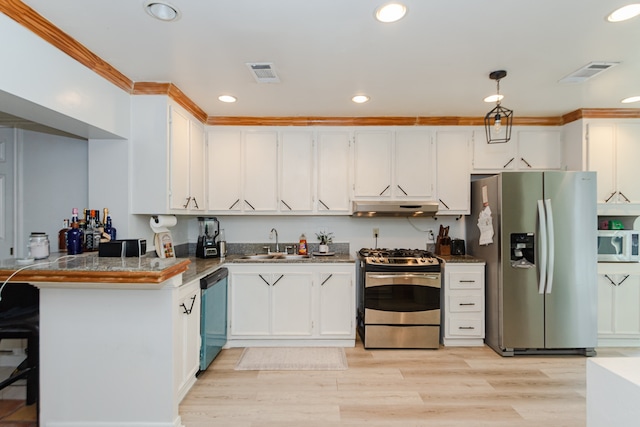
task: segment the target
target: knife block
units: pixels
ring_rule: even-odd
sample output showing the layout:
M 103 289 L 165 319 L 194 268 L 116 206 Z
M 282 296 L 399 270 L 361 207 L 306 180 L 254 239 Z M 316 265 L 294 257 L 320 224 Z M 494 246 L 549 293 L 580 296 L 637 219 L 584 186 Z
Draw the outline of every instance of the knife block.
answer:
M 448 237 L 438 236 L 436 241 L 435 248 L 435 254 L 438 255 L 450 255 L 451 253 L 451 239 Z

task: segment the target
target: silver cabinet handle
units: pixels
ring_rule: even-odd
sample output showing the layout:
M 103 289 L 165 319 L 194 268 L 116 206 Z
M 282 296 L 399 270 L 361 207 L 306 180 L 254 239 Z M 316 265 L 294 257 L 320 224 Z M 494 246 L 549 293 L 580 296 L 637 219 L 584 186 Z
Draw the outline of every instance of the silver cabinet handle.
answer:
M 473 303 L 461 303 L 458 305 L 463 306 L 474 306 L 477 304 Z
M 532 168 L 531 164 L 528 163 L 525 159 L 521 157 L 520 160 L 525 163 L 525 164 L 528 168 Z
M 193 197 L 193 201 L 195 205 L 195 208 L 198 209 L 199 209 L 199 207 L 197 201 L 195 197 Z
M 613 192 L 612 192 L 610 196 L 606 199 L 605 198 L 605 203 L 609 202 L 612 198 L 617 192 L 615 191 Z
M 330 209 L 323 201 L 319 199 L 318 201 L 325 209 L 330 210 Z
M 470 280 L 466 279 L 468 280 L 461 280 L 458 282 L 463 283 L 475 283 L 475 280 Z
M 284 206 L 290 210 L 291 212 L 292 210 L 292 208 L 283 200 L 281 200 L 281 203 L 285 205 Z
M 475 329 L 475 327 L 469 326 L 461 326 L 457 329 L 464 330 L 471 330 Z
M 399 185 L 397 185 L 398 189 L 405 195 L 408 195 L 408 193 L 406 193 L 406 191 Z
M 515 158 L 511 158 L 507 163 L 503 165 L 503 168 L 505 168 L 510 164 L 512 163 Z
M 623 193 L 619 191 L 618 194 L 622 196 L 625 200 L 625 201 L 629 203 L 631 202 Z
M 186 201 L 187 202 L 183 205 L 183 209 L 184 208 L 186 209 L 188 206 L 190 202 L 191 198 L 190 196 L 189 196 Z
M 251 209 L 255 211 L 255 209 L 246 199 L 244 200 L 245 202 Z
M 188 309 L 184 303 L 183 302 L 180 306 L 184 309 L 183 314 L 185 314 L 190 315 L 193 309 L 195 303 L 196 297 L 196 295 L 193 295 L 191 299 L 191 304 L 189 308 Z
M 439 199 L 439 201 L 445 208 L 449 210 L 450 209 L 448 205 L 441 199 Z
M 274 286 L 282 279 L 284 275 L 282 275 L 270 286 Z
M 260 273 L 259 276 L 268 286 L 272 286 L 271 285 Z
M 379 195 L 382 196 L 390 187 L 390 185 L 387 185 L 382 191 Z

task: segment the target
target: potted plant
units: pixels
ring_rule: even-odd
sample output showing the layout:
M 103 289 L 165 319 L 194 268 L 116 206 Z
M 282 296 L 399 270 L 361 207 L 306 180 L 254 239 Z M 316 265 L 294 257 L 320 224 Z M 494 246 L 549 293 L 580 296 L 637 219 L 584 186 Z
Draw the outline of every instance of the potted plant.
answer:
M 329 252 L 328 244 L 332 242 L 333 237 L 333 233 L 320 232 L 315 234 L 320 242 L 319 247 L 319 252 L 321 253 L 325 253 Z

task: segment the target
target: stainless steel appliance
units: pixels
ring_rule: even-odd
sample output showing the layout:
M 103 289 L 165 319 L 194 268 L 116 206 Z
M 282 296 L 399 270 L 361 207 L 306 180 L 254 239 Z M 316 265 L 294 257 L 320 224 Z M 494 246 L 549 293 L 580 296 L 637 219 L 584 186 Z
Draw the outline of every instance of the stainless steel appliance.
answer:
M 220 230 L 219 229 L 219 223 L 216 217 L 198 217 L 199 225 L 199 234 L 196 247 L 196 256 L 200 258 L 216 258 L 220 257 L 220 251 L 218 239 Z
M 206 369 L 225 345 L 227 340 L 227 298 L 228 268 L 221 268 L 201 279 L 201 329 L 200 369 L 198 374 Z
M 640 232 L 632 230 L 598 230 L 597 239 L 598 262 L 640 262 L 639 245 L 639 240 Z
M 357 311 L 358 330 L 365 348 L 438 348 L 440 332 L 440 311 L 441 269 L 439 260 L 429 252 L 420 250 L 394 249 L 360 249 L 359 254 L 359 267 L 357 273 L 358 288 L 357 293 L 358 304 Z
M 505 356 L 529 353 L 573 353 L 594 355 L 597 342 L 597 262 L 596 235 L 597 223 L 596 200 L 596 174 L 592 172 L 572 172 L 547 171 L 543 172 L 507 172 L 472 182 L 471 214 L 467 219 L 467 247 L 474 256 L 486 260 L 486 343 L 498 353 Z M 479 220 L 488 213 L 490 209 L 494 234 L 492 243 L 480 245 L 479 240 L 488 238 L 480 233 Z

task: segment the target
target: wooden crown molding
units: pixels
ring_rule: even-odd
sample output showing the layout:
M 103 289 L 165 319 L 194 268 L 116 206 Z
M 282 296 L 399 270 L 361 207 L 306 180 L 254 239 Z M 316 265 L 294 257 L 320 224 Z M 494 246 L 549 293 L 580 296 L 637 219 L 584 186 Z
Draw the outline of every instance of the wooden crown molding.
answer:
M 133 95 L 167 95 L 202 122 L 208 125 L 225 126 L 272 126 L 276 125 L 287 126 L 479 126 L 484 125 L 484 117 L 458 117 L 454 116 L 444 117 L 244 117 L 210 116 L 172 83 L 134 82 L 58 28 L 20 0 L 0 0 L 0 11 L 29 30 L 121 89 Z M 514 117 L 513 125 L 558 126 L 585 118 L 640 118 L 640 109 L 580 109 L 558 117 Z

